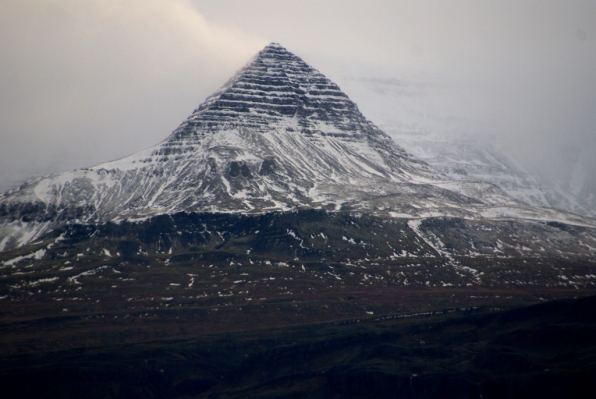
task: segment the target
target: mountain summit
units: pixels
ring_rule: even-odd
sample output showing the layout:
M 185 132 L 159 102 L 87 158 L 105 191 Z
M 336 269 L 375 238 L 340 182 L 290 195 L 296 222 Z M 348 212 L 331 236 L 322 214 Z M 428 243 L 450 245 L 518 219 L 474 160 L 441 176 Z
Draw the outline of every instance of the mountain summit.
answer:
M 101 223 L 112 220 L 136 219 L 177 212 L 213 212 L 258 213 L 309 208 L 369 212 L 394 217 L 416 217 L 438 215 L 465 216 L 495 216 L 502 215 L 544 218 L 545 212 L 555 219 L 575 219 L 551 210 L 533 208 L 511 198 L 491 184 L 451 181 L 424 162 L 407 153 L 360 113 L 357 106 L 329 79 L 278 44 L 271 43 L 219 90 L 207 99 L 165 140 L 153 147 L 115 161 L 30 181 L 0 197 L 0 251 L 20 246 L 65 223 Z

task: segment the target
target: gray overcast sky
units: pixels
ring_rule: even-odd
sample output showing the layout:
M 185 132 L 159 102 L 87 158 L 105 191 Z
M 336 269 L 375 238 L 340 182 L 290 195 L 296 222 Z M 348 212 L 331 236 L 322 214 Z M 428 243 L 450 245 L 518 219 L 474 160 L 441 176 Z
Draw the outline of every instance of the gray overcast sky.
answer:
M 426 85 L 420 93 L 434 101 L 416 100 L 421 114 L 461 117 L 482 121 L 530 164 L 556 174 L 581 156 L 596 176 L 596 1 L 476 1 L 221 0 L 0 0 L 0 190 L 7 189 L 30 176 L 88 166 L 132 153 L 161 141 L 197 106 L 269 42 L 277 41 L 339 84 L 353 76 L 374 75 Z M 362 94 L 348 92 L 364 112 L 375 104 L 361 104 Z

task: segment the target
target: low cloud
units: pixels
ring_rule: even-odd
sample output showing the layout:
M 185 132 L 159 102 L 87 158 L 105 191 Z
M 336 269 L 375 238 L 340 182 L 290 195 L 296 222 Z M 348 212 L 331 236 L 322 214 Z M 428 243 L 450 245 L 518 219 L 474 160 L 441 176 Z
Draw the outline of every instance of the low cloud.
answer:
M 161 141 L 171 131 L 205 98 L 219 87 L 268 42 L 261 38 L 210 22 L 187 0 L 46 0 L 7 0 L 0 6 L 0 180 L 14 186 L 14 180 L 26 176 L 90 165 L 128 154 Z

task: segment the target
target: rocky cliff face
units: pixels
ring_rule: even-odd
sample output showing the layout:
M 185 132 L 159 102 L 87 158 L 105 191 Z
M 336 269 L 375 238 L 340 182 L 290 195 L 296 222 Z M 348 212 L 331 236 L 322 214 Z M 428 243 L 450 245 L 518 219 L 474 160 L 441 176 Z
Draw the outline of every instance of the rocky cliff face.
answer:
M 492 184 L 452 180 L 404 150 L 362 115 L 355 104 L 330 80 L 279 45 L 273 43 L 264 48 L 249 64 L 201 105 L 164 142 L 125 158 L 93 167 L 34 180 L 0 197 L 0 250 L 6 250 L 32 241 L 44 233 L 67 222 L 99 223 L 111 220 L 136 219 L 177 212 L 216 212 L 257 213 L 308 208 L 370 212 L 394 217 L 451 216 L 526 217 L 585 222 L 569 214 L 530 207 L 510 197 Z

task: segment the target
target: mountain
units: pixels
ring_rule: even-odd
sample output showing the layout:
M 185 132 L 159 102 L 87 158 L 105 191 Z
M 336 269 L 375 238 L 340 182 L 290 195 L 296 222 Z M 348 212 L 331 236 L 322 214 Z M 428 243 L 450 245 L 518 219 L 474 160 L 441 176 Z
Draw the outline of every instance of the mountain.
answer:
M 67 223 L 99 223 L 118 220 L 137 219 L 179 212 L 228 212 L 249 214 L 302 209 L 325 209 L 339 211 L 361 211 L 395 217 L 450 216 L 495 217 L 499 216 L 562 220 L 574 223 L 586 223 L 582 218 L 552 210 L 534 208 L 514 199 L 494 185 L 480 182 L 453 180 L 407 152 L 361 114 L 356 105 L 333 82 L 278 44 L 272 43 L 264 48 L 252 61 L 202 104 L 164 141 L 155 146 L 116 161 L 30 181 L 0 197 L 0 250 L 5 250 L 34 241 L 46 233 Z
M 31 181 L 0 197 L 0 382 L 14 397 L 173 398 L 296 398 L 445 397 L 559 397 L 593 391 L 594 344 L 594 297 L 522 308 L 545 301 L 594 295 L 596 284 L 596 221 L 570 213 L 523 204 L 491 183 L 454 179 L 406 151 L 361 114 L 356 105 L 331 81 L 277 44 L 270 45 L 191 115 L 164 142 L 120 160 Z

